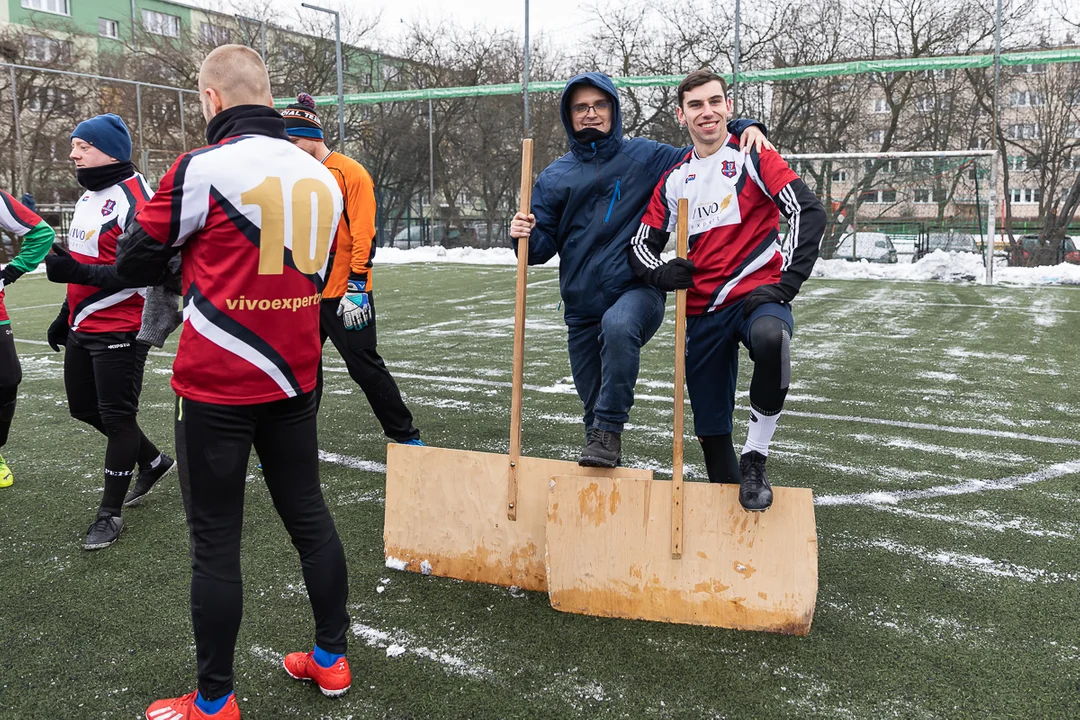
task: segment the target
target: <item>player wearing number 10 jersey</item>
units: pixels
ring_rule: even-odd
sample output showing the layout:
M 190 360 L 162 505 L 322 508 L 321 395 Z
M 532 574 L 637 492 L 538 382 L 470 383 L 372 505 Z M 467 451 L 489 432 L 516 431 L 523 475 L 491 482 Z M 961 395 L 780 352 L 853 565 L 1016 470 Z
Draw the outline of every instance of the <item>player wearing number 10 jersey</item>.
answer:
M 173 254 L 181 252 L 185 319 L 174 366 L 173 386 L 177 393 L 176 439 L 181 485 L 191 538 L 192 576 L 191 599 L 198 668 L 198 692 L 151 704 L 146 717 L 220 718 L 234 720 L 240 715 L 233 692 L 233 655 L 242 612 L 240 552 L 245 481 L 252 445 L 263 462 L 265 482 L 300 558 L 316 625 L 314 652 L 287 656 L 284 667 L 295 678 L 314 679 L 326 695 L 342 695 L 352 681 L 346 660 L 347 581 L 344 551 L 319 486 L 314 388 L 321 351 L 319 309 L 329 250 L 342 211 L 342 195 L 328 169 L 289 142 L 282 117 L 273 110 L 267 71 L 258 54 L 243 46 L 225 45 L 208 54 L 200 69 L 199 86 L 210 146 L 182 155 L 164 177 L 153 199 L 137 214 L 121 247 L 117 268 L 121 275 L 155 285 Z

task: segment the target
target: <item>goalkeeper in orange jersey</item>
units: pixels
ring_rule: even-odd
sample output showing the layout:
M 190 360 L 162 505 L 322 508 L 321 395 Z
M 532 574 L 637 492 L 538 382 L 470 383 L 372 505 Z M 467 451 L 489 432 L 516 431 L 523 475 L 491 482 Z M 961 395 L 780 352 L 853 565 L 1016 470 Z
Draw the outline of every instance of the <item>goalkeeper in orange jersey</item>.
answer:
M 300 93 L 297 102 L 282 111 L 288 134 L 293 143 L 325 165 L 336 179 L 344 198 L 344 210 L 331 251 L 331 271 L 322 294 L 321 315 L 321 333 L 324 344 L 328 337 L 345 361 L 350 375 L 365 394 L 387 437 L 399 443 L 421 445 L 420 434 L 394 380 L 377 350 L 376 321 L 372 281 L 372 259 L 375 253 L 375 222 L 376 208 L 373 182 L 367 170 L 357 161 L 327 148 L 313 98 L 308 93 Z M 322 365 L 320 364 L 317 398 L 321 400 L 323 385 Z

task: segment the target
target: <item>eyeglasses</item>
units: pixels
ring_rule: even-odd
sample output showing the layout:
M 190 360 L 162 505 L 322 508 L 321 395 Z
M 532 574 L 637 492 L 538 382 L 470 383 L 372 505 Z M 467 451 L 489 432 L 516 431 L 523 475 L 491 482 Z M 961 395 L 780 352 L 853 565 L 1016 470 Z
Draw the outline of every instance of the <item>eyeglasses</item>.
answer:
M 591 109 L 597 114 L 612 110 L 612 103 L 608 101 L 601 101 L 594 104 L 581 103 L 573 105 L 569 108 L 574 115 L 587 115 Z

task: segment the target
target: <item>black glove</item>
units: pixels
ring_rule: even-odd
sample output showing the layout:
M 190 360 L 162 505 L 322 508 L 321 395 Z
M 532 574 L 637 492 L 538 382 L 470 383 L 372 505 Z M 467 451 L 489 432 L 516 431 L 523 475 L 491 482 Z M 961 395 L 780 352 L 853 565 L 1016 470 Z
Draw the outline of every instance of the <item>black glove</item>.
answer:
M 47 277 L 50 281 L 58 283 L 69 283 L 86 284 L 87 274 L 84 265 L 69 255 L 49 255 L 45 259 Z
M 55 351 L 59 352 L 61 346 L 66 345 L 69 329 L 69 309 L 66 300 L 61 305 L 60 312 L 56 319 L 52 322 L 47 331 L 47 338 L 49 346 Z
M 794 293 L 778 284 L 768 284 L 757 287 L 743 299 L 743 317 L 748 318 L 756 309 L 765 304 L 770 303 L 788 304 L 794 297 Z
M 675 258 L 654 270 L 654 285 L 661 290 L 668 291 L 693 287 L 694 283 L 692 275 L 695 269 L 694 265 L 689 259 Z
M 17 268 L 12 263 L 8 263 L 0 273 L 0 279 L 2 279 L 3 285 L 5 287 L 11 285 L 23 275 L 24 271 Z

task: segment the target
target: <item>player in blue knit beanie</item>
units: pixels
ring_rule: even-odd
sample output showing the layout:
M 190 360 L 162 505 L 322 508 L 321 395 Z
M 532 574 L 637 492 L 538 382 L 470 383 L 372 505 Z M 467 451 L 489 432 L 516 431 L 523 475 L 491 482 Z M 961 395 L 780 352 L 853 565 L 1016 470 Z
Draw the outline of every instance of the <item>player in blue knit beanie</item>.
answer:
M 109 113 L 96 116 L 79 123 L 71 135 L 71 139 L 77 138 L 83 140 L 121 163 L 125 163 L 130 161 L 132 146 L 130 134 L 123 120 L 117 115 Z

